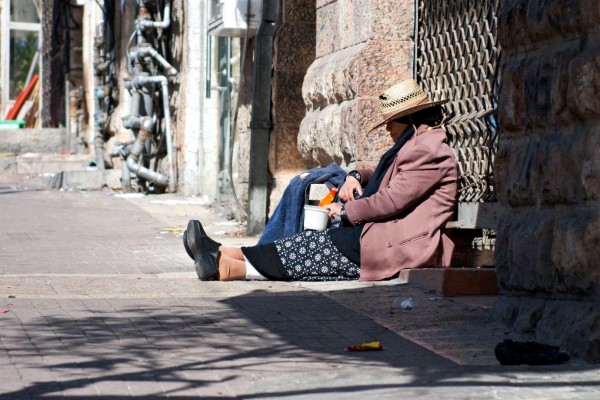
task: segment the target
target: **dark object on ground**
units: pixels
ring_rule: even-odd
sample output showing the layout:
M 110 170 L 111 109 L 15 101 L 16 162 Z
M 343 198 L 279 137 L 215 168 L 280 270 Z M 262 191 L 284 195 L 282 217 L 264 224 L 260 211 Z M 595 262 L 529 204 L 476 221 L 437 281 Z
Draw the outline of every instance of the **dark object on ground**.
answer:
M 520 365 L 524 364 L 531 365 L 548 365 L 561 364 L 569 360 L 569 355 L 559 351 L 559 347 L 555 346 L 547 345 L 535 342 L 517 342 L 507 339 L 495 346 L 495 355 L 501 365 Z

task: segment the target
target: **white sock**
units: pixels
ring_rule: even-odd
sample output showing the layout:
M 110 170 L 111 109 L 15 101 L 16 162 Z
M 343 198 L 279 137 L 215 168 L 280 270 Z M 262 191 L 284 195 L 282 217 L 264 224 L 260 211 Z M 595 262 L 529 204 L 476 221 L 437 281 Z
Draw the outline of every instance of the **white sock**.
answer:
M 246 280 L 267 280 L 267 278 L 258 272 L 246 257 L 244 257 L 246 265 Z

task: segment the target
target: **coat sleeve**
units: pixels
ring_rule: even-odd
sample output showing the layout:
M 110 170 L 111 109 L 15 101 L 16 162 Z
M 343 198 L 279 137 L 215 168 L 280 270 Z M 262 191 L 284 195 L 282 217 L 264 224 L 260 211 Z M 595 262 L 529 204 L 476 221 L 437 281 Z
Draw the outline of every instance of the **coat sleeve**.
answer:
M 441 182 L 444 176 L 444 171 L 440 166 L 449 155 L 443 155 L 426 145 L 417 143 L 401 160 L 397 160 L 391 167 L 395 169 L 387 186 L 379 188 L 378 192 L 369 197 L 346 203 L 346 214 L 351 223 L 356 224 L 387 219 L 399 214 L 409 208 Z
M 362 169 L 357 170 L 361 175 L 361 184 L 364 188 L 371 178 L 373 174 L 374 170 L 373 168 L 366 168 Z

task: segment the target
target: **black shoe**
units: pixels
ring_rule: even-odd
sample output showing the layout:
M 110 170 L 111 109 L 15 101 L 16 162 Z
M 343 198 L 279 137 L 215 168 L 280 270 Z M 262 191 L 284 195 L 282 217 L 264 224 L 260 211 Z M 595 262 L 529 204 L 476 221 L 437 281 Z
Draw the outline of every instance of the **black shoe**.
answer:
M 188 245 L 187 236 L 187 231 L 186 229 L 183 233 L 183 244 L 186 252 L 191 259 L 194 260 L 194 256 Z M 202 226 L 201 224 L 200 226 L 200 236 L 207 236 L 207 235 Z
M 560 352 L 558 347 L 535 342 L 517 342 L 507 339 L 495 346 L 495 356 L 502 365 L 548 365 L 561 364 L 567 362 L 570 357 L 567 353 Z
M 193 260 L 194 258 L 193 254 L 190 249 L 188 245 L 187 238 L 187 230 L 183 232 L 183 243 L 185 250 L 189 257 Z
M 193 256 L 195 263 L 195 269 L 200 280 L 209 280 L 218 278 L 218 269 L 217 262 L 218 250 L 221 244 L 213 240 L 207 236 L 201 224 L 198 220 L 190 220 L 187 227 L 187 244 Z

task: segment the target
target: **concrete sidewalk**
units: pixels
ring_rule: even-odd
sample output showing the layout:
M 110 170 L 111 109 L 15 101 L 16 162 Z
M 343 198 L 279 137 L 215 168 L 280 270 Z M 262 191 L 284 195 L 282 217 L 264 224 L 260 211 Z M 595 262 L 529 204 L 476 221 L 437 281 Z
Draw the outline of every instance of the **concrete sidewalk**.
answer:
M 120 197 L 108 192 L 54 192 L 32 185 L 0 183 L 0 349 L 0 399 L 75 398 L 265 398 L 332 399 L 395 398 L 475 399 L 503 398 L 600 399 L 599 368 L 577 361 L 555 367 L 501 367 L 494 358 L 493 346 L 505 338 L 516 337 L 503 326 L 488 320 L 488 307 L 494 298 L 447 298 L 398 282 L 363 283 L 201 282 L 196 278 L 192 263 L 182 248 L 181 233 L 190 218 L 200 219 L 214 239 L 228 245 L 252 245 L 257 239 L 242 236 L 243 227 L 219 217 L 199 199 L 182 198 L 174 195 Z M 346 352 L 345 346 L 378 340 L 385 346 L 382 352 Z M 393 300 L 411 298 L 415 306 L 409 311 L 392 307 Z

